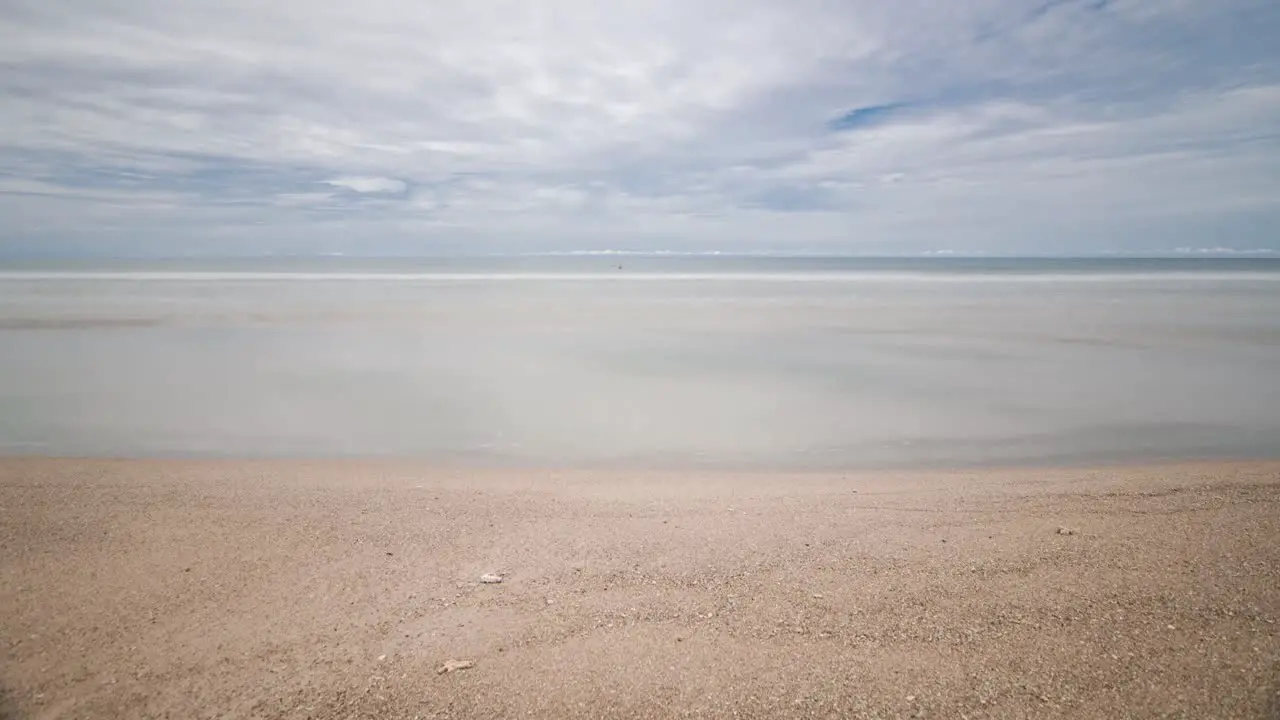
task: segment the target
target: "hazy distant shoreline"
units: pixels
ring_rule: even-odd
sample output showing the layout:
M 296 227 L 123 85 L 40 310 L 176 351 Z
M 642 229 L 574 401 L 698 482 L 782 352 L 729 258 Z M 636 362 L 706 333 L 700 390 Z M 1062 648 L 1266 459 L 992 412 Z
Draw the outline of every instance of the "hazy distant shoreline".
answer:
M 211 257 L 0 257 L 0 271 L 81 270 L 163 271 L 182 268 L 232 271 L 332 269 L 337 268 L 414 272 L 460 268 L 524 268 L 551 267 L 586 269 L 599 268 L 670 271 L 681 266 L 726 271 L 741 267 L 767 267 L 782 271 L 811 269 L 883 271 L 904 268 L 924 269 L 943 273 L 969 271 L 1014 272 L 1040 272 L 1058 269 L 1099 272 L 1138 268 L 1147 271 L 1172 270 L 1239 270 L 1247 268 L 1280 270 L 1280 255 L 1273 253 L 1221 255 L 1097 256 L 1012 257 L 969 255 L 868 256 L 765 253 L 630 252 L 584 251 L 585 252 L 433 256 L 283 255 Z

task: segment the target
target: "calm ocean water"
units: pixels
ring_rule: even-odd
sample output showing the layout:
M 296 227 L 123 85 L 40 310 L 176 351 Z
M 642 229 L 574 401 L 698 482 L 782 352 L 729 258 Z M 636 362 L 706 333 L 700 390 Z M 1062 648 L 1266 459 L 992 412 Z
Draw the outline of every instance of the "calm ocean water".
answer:
M 285 260 L 11 264 L 0 268 L 0 452 L 15 454 L 258 456 L 390 455 L 515 464 L 812 467 L 948 466 L 1280 455 L 1280 260 L 899 260 L 782 258 L 581 256 L 437 260 Z

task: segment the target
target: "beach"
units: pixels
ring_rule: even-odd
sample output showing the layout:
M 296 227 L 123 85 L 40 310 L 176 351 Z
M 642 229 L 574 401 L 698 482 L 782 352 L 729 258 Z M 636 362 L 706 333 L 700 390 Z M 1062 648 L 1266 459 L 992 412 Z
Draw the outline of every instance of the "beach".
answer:
M 0 720 L 1130 720 L 1280 720 L 1280 2 L 965 0 L 958 2 L 545 2 L 0 0 L 0 668 Z
M 0 718 L 184 718 L 1107 717 L 1275 718 L 1280 712 L 1280 462 L 1218 462 L 1061 468 L 837 473 L 484 468 L 388 460 L 122 460 L 7 458 L 0 465 Z

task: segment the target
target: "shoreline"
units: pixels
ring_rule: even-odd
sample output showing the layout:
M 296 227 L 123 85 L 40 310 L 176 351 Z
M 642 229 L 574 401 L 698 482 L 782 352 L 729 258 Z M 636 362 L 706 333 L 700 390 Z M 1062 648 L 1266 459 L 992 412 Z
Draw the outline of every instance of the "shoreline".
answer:
M 750 462 L 713 464 L 616 461 L 545 462 L 525 460 L 462 459 L 446 454 L 422 455 L 374 454 L 323 455 L 315 454 L 252 454 L 152 453 L 136 454 L 0 452 L 0 463 L 120 463 L 194 465 L 338 465 L 376 467 L 398 467 L 426 473 L 461 472 L 483 475 L 529 473 L 573 474 L 672 475 L 753 477 L 778 475 L 862 477 L 1026 473 L 1047 473 L 1140 470 L 1158 468 L 1174 469 L 1198 466 L 1280 466 L 1280 455 L 1223 453 L 1215 454 L 1106 456 L 1088 455 L 1012 461 L 866 464 L 799 464 Z
M 297 460 L 40 458 L 9 456 L 0 467 L 0 717 L 536 717 L 1276 717 L 1280 698 L 1280 460 L 1175 462 L 1072 467 L 830 472 L 477 468 L 388 459 Z M 436 674 L 451 659 L 476 663 L 472 668 Z M 489 572 L 503 575 L 501 584 L 479 582 Z

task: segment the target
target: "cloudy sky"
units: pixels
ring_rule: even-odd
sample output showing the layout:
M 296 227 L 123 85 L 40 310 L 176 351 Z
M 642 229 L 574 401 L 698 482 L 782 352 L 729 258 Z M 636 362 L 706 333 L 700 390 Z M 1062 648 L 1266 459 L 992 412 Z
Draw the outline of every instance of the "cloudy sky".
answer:
M 1273 0 L 656 0 L 612 2 L 581 0 L 271 0 L 0 0 L 0 250 L 6 254 L 483 253 L 605 249 L 867 253 L 1163 253 L 1206 248 L 1280 251 L 1280 4 Z

